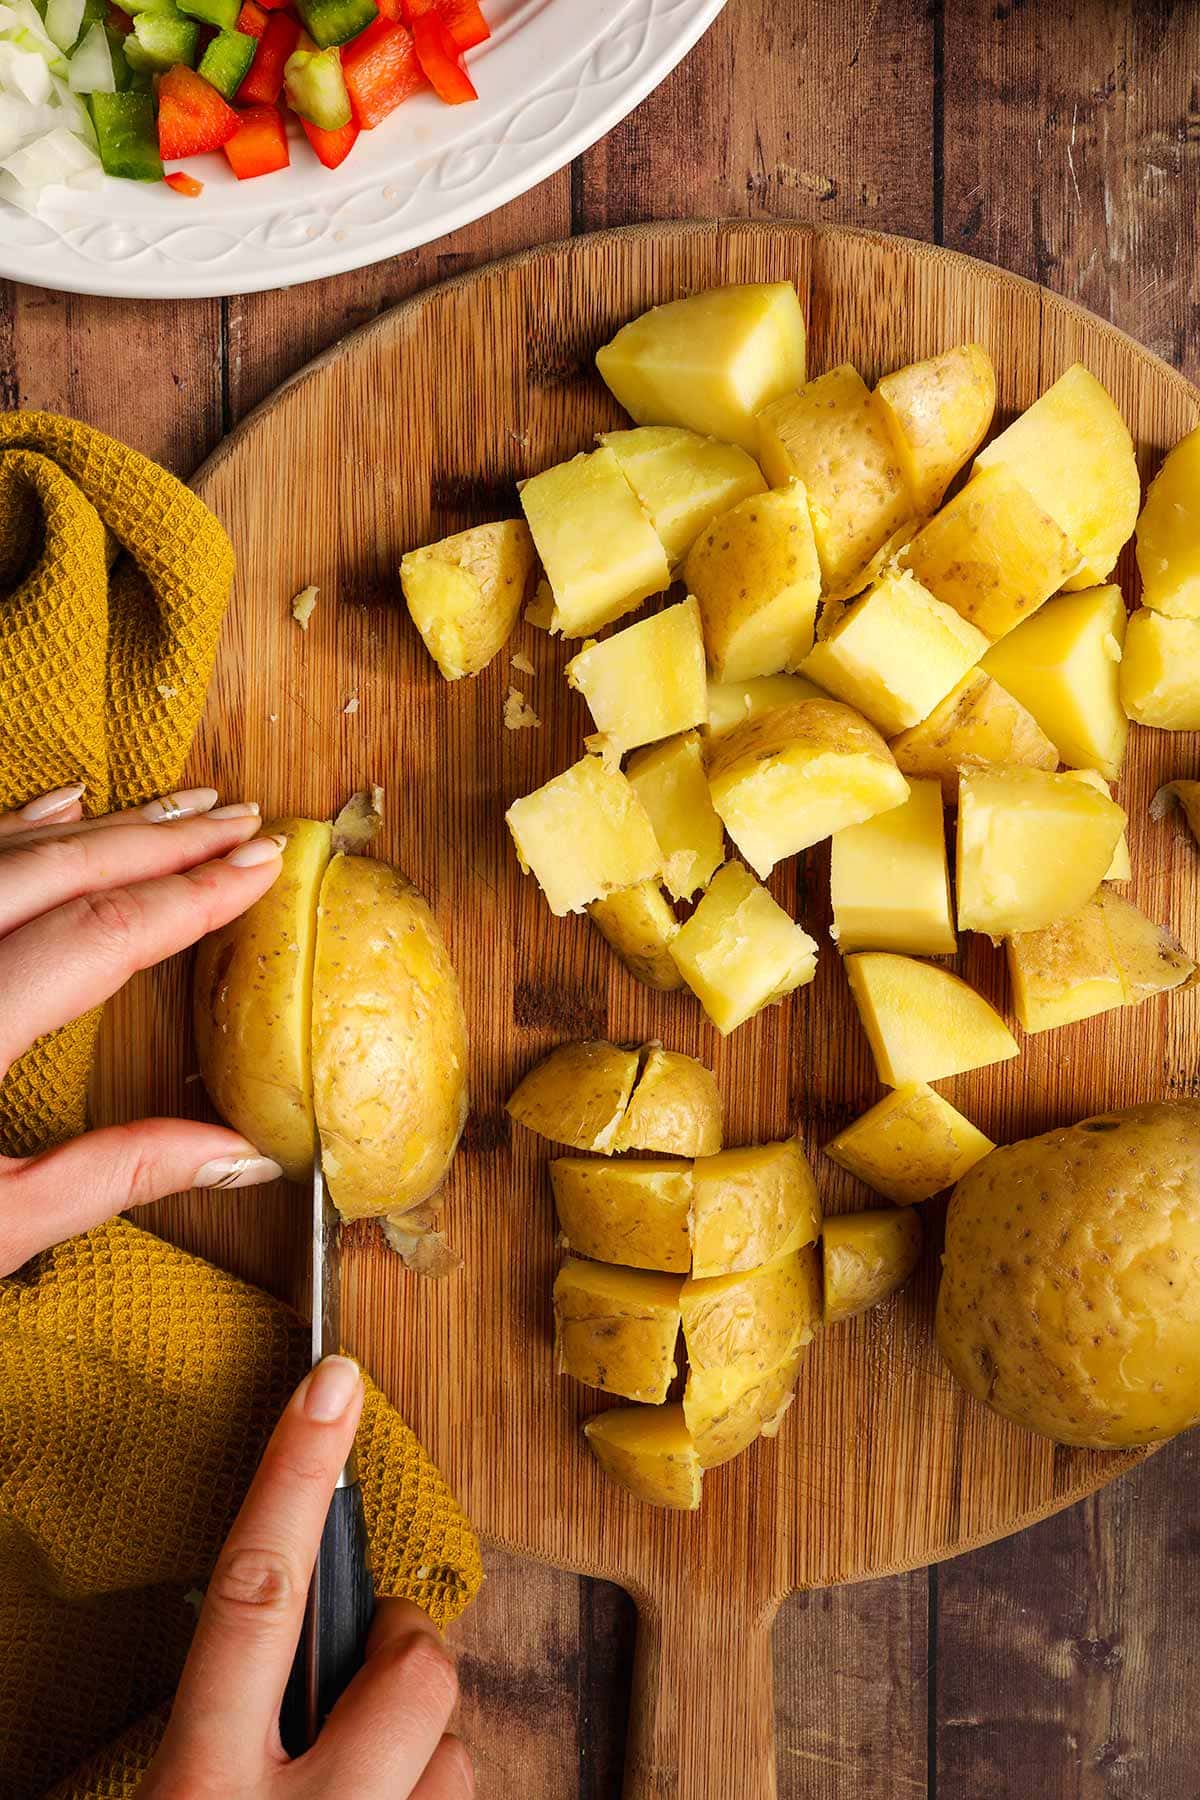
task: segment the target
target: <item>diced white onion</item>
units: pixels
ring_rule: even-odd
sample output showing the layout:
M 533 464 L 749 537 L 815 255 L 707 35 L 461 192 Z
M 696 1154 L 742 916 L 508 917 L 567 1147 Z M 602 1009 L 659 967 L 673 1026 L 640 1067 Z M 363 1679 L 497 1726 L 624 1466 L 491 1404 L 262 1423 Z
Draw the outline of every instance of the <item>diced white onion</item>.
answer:
M 83 23 L 85 0 L 48 0 L 44 21 L 46 34 L 62 52 L 69 53 L 77 43 Z
M 69 83 L 71 90 L 78 94 L 88 94 L 97 92 L 112 93 L 117 90 L 109 42 L 103 26 L 97 22 L 88 29 L 70 60 Z

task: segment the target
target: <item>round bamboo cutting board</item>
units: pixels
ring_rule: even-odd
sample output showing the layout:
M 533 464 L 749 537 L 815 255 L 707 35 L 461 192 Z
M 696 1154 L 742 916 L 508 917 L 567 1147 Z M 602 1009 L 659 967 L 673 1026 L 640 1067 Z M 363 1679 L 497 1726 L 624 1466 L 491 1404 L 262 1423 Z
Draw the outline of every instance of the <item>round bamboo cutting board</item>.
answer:
M 690 999 L 640 989 L 584 919 L 555 920 L 516 863 L 502 819 L 506 805 L 579 757 L 587 716 L 560 676 L 566 649 L 527 625 L 479 680 L 443 684 L 406 617 L 396 573 L 402 551 L 470 524 L 516 513 L 515 481 L 590 445 L 593 433 L 622 421 L 591 365 L 594 348 L 645 306 L 715 282 L 792 278 L 805 302 L 814 373 L 849 359 L 868 377 L 968 338 L 987 345 L 997 364 L 1001 418 L 1028 404 L 1072 361 L 1082 358 L 1109 387 L 1133 429 L 1145 471 L 1200 415 L 1200 400 L 1181 378 L 1112 328 L 1028 284 L 946 252 L 850 231 L 738 224 L 653 226 L 544 248 L 451 282 L 386 315 L 297 376 L 240 426 L 195 482 L 232 534 L 240 573 L 190 773 L 275 811 L 326 816 L 368 781 L 385 786 L 387 825 L 379 844 L 430 896 L 461 972 L 474 1046 L 474 1111 L 447 1190 L 446 1227 L 466 1266 L 442 1284 L 410 1276 L 370 1227 L 351 1233 L 346 1276 L 347 1341 L 430 1447 L 483 1533 L 507 1547 L 625 1585 L 641 1609 L 627 1784 L 629 1800 L 764 1800 L 775 1791 L 769 1626 L 785 1593 L 918 1566 L 1024 1526 L 1128 1468 L 1131 1458 L 1068 1452 L 1008 1427 L 962 1396 L 940 1364 L 931 1335 L 940 1219 L 935 1208 L 919 1278 L 889 1307 L 829 1333 L 810 1353 L 781 1435 L 707 1476 L 699 1514 L 665 1515 L 632 1502 L 593 1465 L 578 1428 L 599 1397 L 553 1374 L 549 1294 L 558 1256 L 543 1142 L 509 1124 L 503 1102 L 520 1075 L 553 1044 L 576 1037 L 659 1038 L 717 1069 L 732 1144 L 803 1132 L 829 1212 L 872 1205 L 872 1197 L 819 1155 L 820 1145 L 881 1093 L 828 930 L 827 845 L 779 871 L 771 887 L 823 946 L 816 983 L 721 1042 Z M 944 1084 L 949 1097 L 995 1139 L 1011 1139 L 1110 1105 L 1197 1091 L 1197 997 L 1188 993 L 1027 1041 L 1021 1059 Z M 131 988 L 110 1010 L 96 1096 L 101 1117 L 204 1108 L 190 1043 L 186 968 L 171 965 Z M 303 1306 L 308 1201 L 286 1189 L 181 1197 L 159 1210 L 158 1228 Z M 1199 772 L 1196 740 L 1135 729 L 1119 797 L 1129 812 L 1136 902 L 1195 946 L 1200 859 L 1170 826 L 1150 823 L 1147 803 L 1161 780 Z M 1001 955 L 969 936 L 958 965 L 996 1003 L 1007 1006 Z M 528 695 L 542 726 L 511 733 L 501 723 L 509 683 Z M 312 582 L 321 596 L 307 633 L 291 621 L 289 598 Z M 533 677 L 512 672 L 514 650 L 535 664 Z

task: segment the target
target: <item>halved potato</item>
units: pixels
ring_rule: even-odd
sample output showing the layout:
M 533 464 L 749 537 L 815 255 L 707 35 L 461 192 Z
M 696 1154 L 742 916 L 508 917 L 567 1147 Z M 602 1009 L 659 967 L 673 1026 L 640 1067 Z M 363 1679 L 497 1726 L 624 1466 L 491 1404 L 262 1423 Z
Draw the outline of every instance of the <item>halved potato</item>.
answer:
M 1136 528 L 1138 568 L 1142 576 L 1142 606 L 1176 617 L 1200 618 L 1200 425 L 1171 449 L 1151 484 Z
M 601 642 L 591 642 L 565 665 L 568 684 L 583 694 L 596 725 L 617 754 L 686 731 L 706 721 L 708 708 L 705 651 L 698 604 L 692 597 L 624 629 Z
M 1019 1055 L 1019 1047 L 999 1015 L 982 996 L 949 970 L 904 956 L 887 953 L 864 952 L 846 957 L 844 965 L 881 1081 L 893 1088 L 916 1082 L 928 1083 Z
M 993 417 L 996 393 L 995 374 L 991 358 L 982 346 L 970 342 L 904 367 L 880 379 L 875 392 L 895 444 L 899 462 L 918 515 L 929 515 L 938 505 L 951 481 L 980 446 Z
M 725 1037 L 757 1012 L 815 978 L 817 945 L 739 863 L 727 863 L 719 870 L 695 910 L 670 944 L 670 952 L 685 980 L 720 1033 Z
M 1169 730 L 1200 730 L 1200 618 L 1174 617 L 1142 607 L 1130 616 L 1120 674 L 1120 699 L 1128 717 L 1144 725 Z
M 874 949 L 929 956 L 954 955 L 956 947 L 941 788 L 937 780 L 913 779 L 907 801 L 865 822 L 834 833 L 831 848 L 831 894 L 835 936 L 840 952 Z
M 693 1058 L 652 1043 L 644 1046 L 641 1070 L 611 1148 L 618 1151 L 643 1150 L 668 1155 L 691 1157 L 712 1155 L 721 1149 L 723 1109 L 719 1091 L 713 1072 Z
M 639 1053 L 601 1040 L 560 1044 L 527 1073 L 507 1102 L 507 1111 L 514 1120 L 542 1136 L 582 1151 L 612 1152 L 639 1073 Z
M 724 859 L 724 832 L 712 805 L 699 737 L 693 731 L 637 753 L 628 764 L 627 775 L 649 818 L 663 858 L 663 882 L 674 899 L 688 899 L 705 887 Z
M 973 669 L 924 721 L 893 738 L 888 745 L 899 768 L 908 777 L 935 777 L 941 782 L 945 805 L 956 804 L 960 769 L 992 765 L 1029 766 L 1053 771 L 1058 765 L 1058 751 L 1029 712 L 982 669 Z
M 680 1277 L 618 1267 L 571 1257 L 563 1264 L 554 1283 L 555 1355 L 558 1372 L 628 1399 L 656 1403 L 664 1401 L 676 1371 L 675 1350 L 680 1328 Z
M 400 564 L 401 585 L 412 620 L 445 679 L 454 680 L 479 673 L 493 659 L 512 633 L 530 588 L 536 558 L 532 538 L 524 520 L 507 520 L 468 529 L 406 554 Z
M 678 427 L 649 425 L 630 430 L 601 433 L 599 442 L 613 451 L 662 541 L 672 568 L 677 568 L 708 523 L 746 498 L 764 492 L 767 486 L 756 460 L 740 447 Z
M 689 1370 L 682 1409 L 702 1467 L 708 1469 L 729 1461 L 761 1436 L 775 1436 L 793 1395 L 801 1363 L 811 1343 L 811 1332 L 800 1331 L 780 1362 L 766 1371 L 747 1366 Z
M 925 1083 L 912 1082 L 896 1088 L 823 1147 L 826 1155 L 896 1205 L 917 1205 L 952 1185 L 971 1167 L 994 1148 L 993 1143 L 942 1096 Z
M 610 1409 L 585 1422 L 583 1430 L 590 1449 L 605 1471 L 636 1498 L 648 1504 L 679 1510 L 697 1510 L 701 1500 L 702 1468 L 695 1445 L 685 1422 L 681 1404 Z
M 589 755 L 527 796 L 513 802 L 505 816 L 522 868 L 534 874 L 553 913 L 559 916 L 584 911 L 591 902 L 609 894 L 657 879 L 662 874 L 662 858 L 649 818 L 626 777 L 600 757 Z
M 818 1258 L 812 1244 L 788 1252 L 757 1268 L 719 1277 L 686 1280 L 679 1295 L 686 1353 L 691 1372 L 730 1369 L 763 1373 L 779 1365 L 803 1330 L 811 1341 L 822 1320 Z
M 964 771 L 960 781 L 956 854 L 958 922 L 961 929 L 976 930 L 998 938 L 1016 932 L 1036 930 L 1080 910 L 1101 884 L 1125 826 L 1125 813 L 1109 796 L 1066 776 L 1032 769 L 996 768 Z
M 680 929 L 674 913 L 657 882 L 647 881 L 631 888 L 617 891 L 588 905 L 588 916 L 637 980 L 658 991 L 673 991 L 683 986 L 683 980 L 669 953 L 669 945 Z
M 710 682 L 708 692 L 708 734 L 711 741 L 740 725 L 767 712 L 794 705 L 804 700 L 825 698 L 822 692 L 813 682 L 798 674 L 781 674 L 740 682 L 718 683 Z
M 585 637 L 640 606 L 650 595 L 666 590 L 670 577 L 666 551 L 612 450 L 602 447 L 544 471 L 520 484 L 520 500 L 555 603 L 549 628 L 567 637 Z
M 1119 694 L 1119 668 L 1128 620 L 1120 588 L 1109 585 L 1053 598 L 987 652 L 980 666 L 1031 713 L 1056 747 L 1063 762 L 1075 768 L 1094 769 L 1112 781 L 1120 774 L 1129 727 Z
M 837 1216 L 824 1221 L 822 1237 L 824 1304 L 824 1324 L 828 1326 L 860 1314 L 883 1302 L 906 1283 L 919 1261 L 923 1227 L 915 1210 L 890 1208 Z
M 663 1158 L 645 1160 L 566 1157 L 553 1160 L 549 1166 L 558 1218 L 566 1247 L 594 1260 L 633 1268 L 686 1273 L 691 1267 L 690 1221 L 693 1173 L 689 1163 Z
M 693 545 L 682 570 L 684 583 L 700 604 L 708 667 L 719 682 L 749 680 L 796 668 L 811 647 L 822 580 L 805 491 L 795 480 L 771 492 L 755 495 L 715 519 Z
M 730 1150 L 696 1160 L 693 1170 L 693 1276 L 698 1280 L 751 1270 L 816 1241 L 821 1225 L 820 1205 L 812 1173 L 799 1140 L 791 1139 L 776 1143 Z

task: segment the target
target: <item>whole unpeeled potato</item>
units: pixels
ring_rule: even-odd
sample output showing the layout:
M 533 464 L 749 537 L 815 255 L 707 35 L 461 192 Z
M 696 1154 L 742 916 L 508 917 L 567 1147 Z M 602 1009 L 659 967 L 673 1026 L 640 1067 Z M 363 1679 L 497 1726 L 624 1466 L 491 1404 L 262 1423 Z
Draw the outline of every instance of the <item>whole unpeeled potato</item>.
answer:
M 1159 1441 L 1200 1422 L 1200 1101 L 1154 1103 L 1103 1115 L 992 1152 L 960 1181 L 951 1200 L 937 1316 L 938 1340 L 951 1369 L 969 1391 L 1008 1419 L 1068 1445 L 1117 1449 Z

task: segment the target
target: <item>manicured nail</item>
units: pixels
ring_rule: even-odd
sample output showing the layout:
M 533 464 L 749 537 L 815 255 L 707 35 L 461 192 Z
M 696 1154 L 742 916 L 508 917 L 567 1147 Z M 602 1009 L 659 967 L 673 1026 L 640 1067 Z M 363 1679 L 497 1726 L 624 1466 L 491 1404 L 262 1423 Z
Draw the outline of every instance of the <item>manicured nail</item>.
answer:
M 229 1189 L 247 1187 L 279 1179 L 282 1175 L 282 1168 L 274 1160 L 255 1154 L 247 1154 L 242 1156 L 228 1156 L 207 1161 L 194 1175 L 192 1185 L 196 1187 Z
M 303 1409 L 307 1417 L 318 1422 L 332 1423 L 342 1416 L 358 1395 L 362 1384 L 362 1377 L 358 1365 L 351 1359 L 337 1354 L 323 1359 L 308 1378 L 303 1399 Z
M 141 816 L 151 822 L 173 821 L 182 818 L 210 812 L 218 797 L 217 791 L 209 786 L 195 789 L 174 792 L 151 801 L 141 808 Z
M 277 860 L 286 844 L 286 839 L 280 836 L 260 837 L 252 839 L 248 842 L 237 847 L 226 855 L 225 860 L 234 866 L 245 868 L 259 866 L 273 860 Z
M 259 803 L 254 802 L 241 802 L 216 808 L 207 814 L 209 819 L 219 821 L 258 816 L 260 811 Z
M 38 823 L 51 819 L 81 799 L 85 791 L 85 786 L 81 781 L 60 788 L 35 799 L 20 810 L 19 816 L 30 823 Z

